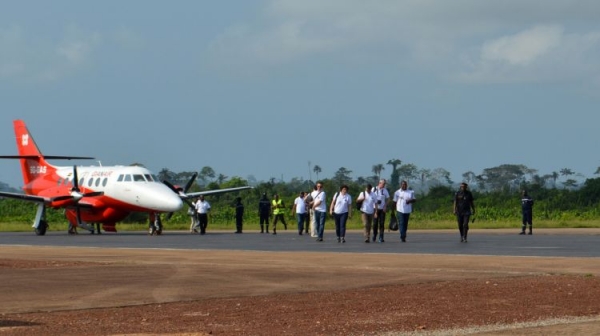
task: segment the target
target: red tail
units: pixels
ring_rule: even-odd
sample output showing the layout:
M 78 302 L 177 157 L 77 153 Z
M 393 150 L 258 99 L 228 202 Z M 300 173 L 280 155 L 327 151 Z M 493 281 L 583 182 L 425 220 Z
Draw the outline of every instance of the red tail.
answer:
M 20 162 L 23 176 L 24 184 L 27 185 L 33 180 L 39 176 L 48 173 L 54 167 L 47 163 L 29 132 L 25 124 L 22 120 L 14 120 L 14 129 L 16 137 L 16 141 L 19 154 L 22 158 L 20 158 Z

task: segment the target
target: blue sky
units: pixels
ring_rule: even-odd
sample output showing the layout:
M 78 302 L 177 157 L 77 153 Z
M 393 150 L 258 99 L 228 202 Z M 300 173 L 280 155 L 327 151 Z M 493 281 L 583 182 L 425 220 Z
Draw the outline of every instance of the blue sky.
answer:
M 3 4 L 0 20 L 0 155 L 17 154 L 11 120 L 24 119 L 42 151 L 47 154 L 95 156 L 103 165 L 141 163 L 156 172 L 165 167 L 177 172 L 200 170 L 204 165 L 231 177 L 252 175 L 259 180 L 309 178 L 308 161 L 322 168 L 321 176 L 330 177 L 342 166 L 352 171 L 352 177 L 370 176 L 372 166 L 395 158 L 427 169 L 444 168 L 459 182 L 463 173 L 508 164 L 523 164 L 544 174 L 567 168 L 591 178 L 600 164 L 595 148 L 600 142 L 600 111 L 600 1 L 457 0 L 367 1 L 350 0 L 254 1 L 128 1 L 13 1 Z M 0 181 L 16 187 L 22 184 L 17 162 L 4 160 L 0 162 Z M 53 161 L 61 166 L 72 163 Z M 389 175 L 390 166 L 382 174 Z

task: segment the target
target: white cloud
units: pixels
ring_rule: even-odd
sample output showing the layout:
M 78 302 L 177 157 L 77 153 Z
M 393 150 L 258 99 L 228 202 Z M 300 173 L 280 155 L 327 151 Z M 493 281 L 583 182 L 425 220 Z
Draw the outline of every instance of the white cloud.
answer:
M 63 36 L 57 38 L 47 37 L 43 39 L 38 36 L 30 35 L 22 28 L 17 26 L 6 29 L 0 29 L 0 70 L 0 79 L 24 82 L 42 82 L 55 81 L 75 73 L 91 61 L 94 51 L 100 43 L 101 39 L 99 34 L 85 32 L 73 24 L 65 29 Z M 58 40 L 61 42 L 51 42 Z
M 470 0 L 441 1 L 431 0 L 385 0 L 379 1 L 341 0 L 319 1 L 274 0 L 267 3 L 260 17 L 233 26 L 213 40 L 208 49 L 208 66 L 235 73 L 242 69 L 260 69 L 318 61 L 325 56 L 343 62 L 353 62 L 352 66 L 367 67 L 386 62 L 397 62 L 393 66 L 400 71 L 404 68 L 432 73 L 440 78 L 476 83 L 563 80 L 576 76 L 590 78 L 583 69 L 592 70 L 600 64 L 600 58 L 591 57 L 598 49 L 595 36 L 600 32 L 600 27 L 596 19 L 600 13 L 600 2 L 588 0 L 560 1 L 514 0 L 492 1 Z M 570 62 L 574 55 L 585 63 L 578 65 Z M 569 67 L 555 71 L 566 63 Z
M 582 34 L 574 33 L 567 34 L 562 26 L 537 26 L 511 35 L 507 35 L 488 41 L 483 42 L 478 51 L 471 51 L 469 55 L 464 58 L 468 67 L 455 78 L 461 81 L 476 83 L 540 82 L 556 82 L 586 79 L 591 81 L 600 74 L 600 65 L 598 57 L 600 49 L 600 31 Z

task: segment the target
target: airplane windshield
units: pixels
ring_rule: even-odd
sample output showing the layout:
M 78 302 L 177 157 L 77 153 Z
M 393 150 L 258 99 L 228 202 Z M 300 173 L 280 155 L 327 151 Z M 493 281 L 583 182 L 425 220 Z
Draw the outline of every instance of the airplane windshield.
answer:
M 134 174 L 133 177 L 134 181 L 137 182 L 144 182 L 147 180 L 145 180 L 143 175 L 139 174 Z
M 144 177 L 145 177 L 147 181 L 152 182 L 153 180 L 152 176 L 149 174 L 145 174 Z

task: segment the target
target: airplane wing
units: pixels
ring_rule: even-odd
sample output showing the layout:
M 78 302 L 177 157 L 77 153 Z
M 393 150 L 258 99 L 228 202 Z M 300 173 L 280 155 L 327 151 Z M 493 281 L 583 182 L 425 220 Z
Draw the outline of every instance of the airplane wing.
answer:
M 34 202 L 43 203 L 50 201 L 50 199 L 38 196 L 28 195 L 19 193 L 1 192 L 0 193 L 0 197 L 14 198 L 17 199 Z
M 180 193 L 182 199 L 188 199 L 197 197 L 201 195 L 211 195 L 225 193 L 239 191 L 243 190 L 252 189 L 253 188 L 249 186 L 245 186 L 243 187 L 228 188 L 222 189 L 210 190 L 198 192 L 188 193 L 186 194 Z

